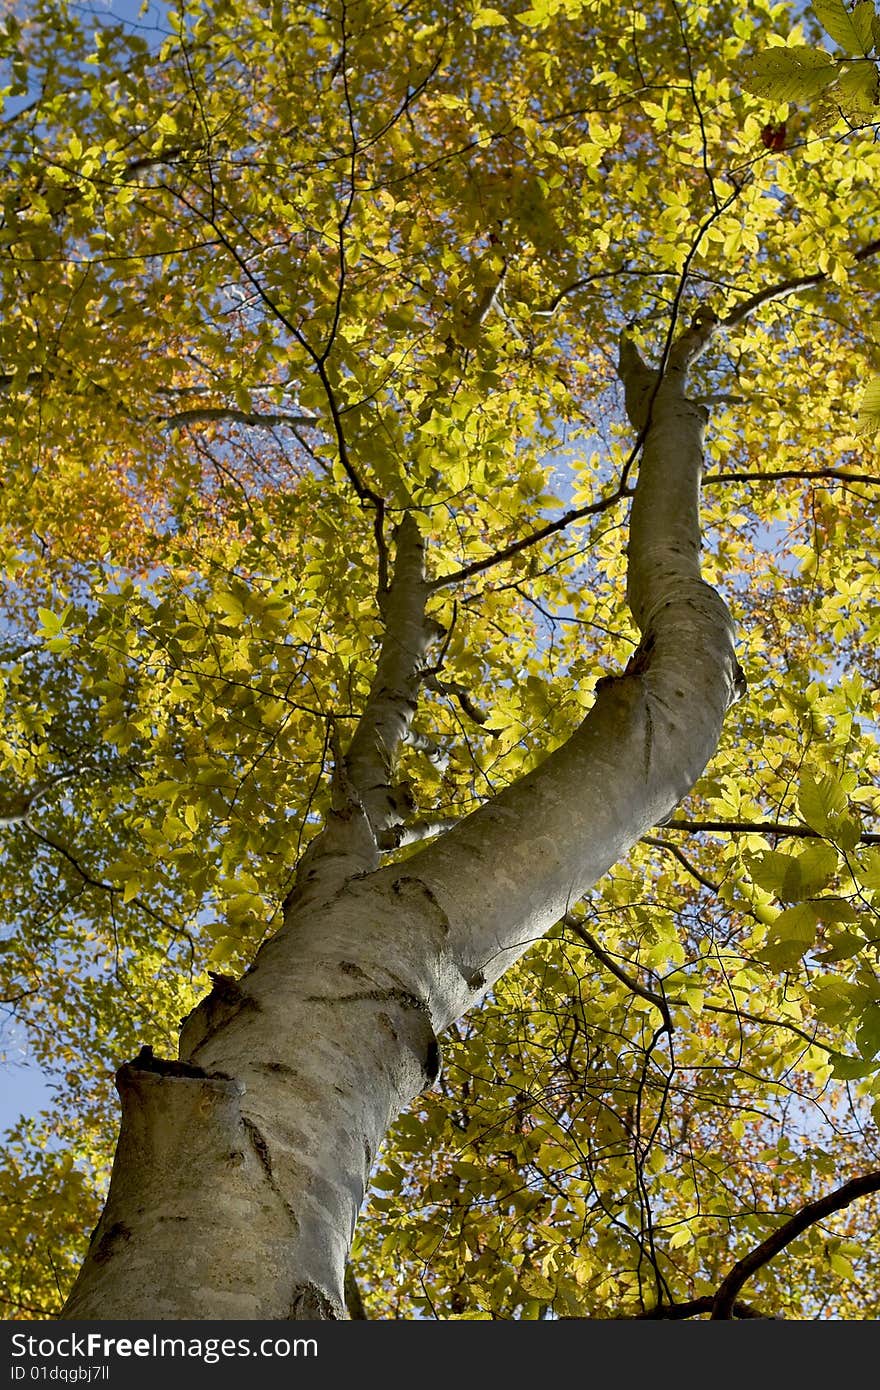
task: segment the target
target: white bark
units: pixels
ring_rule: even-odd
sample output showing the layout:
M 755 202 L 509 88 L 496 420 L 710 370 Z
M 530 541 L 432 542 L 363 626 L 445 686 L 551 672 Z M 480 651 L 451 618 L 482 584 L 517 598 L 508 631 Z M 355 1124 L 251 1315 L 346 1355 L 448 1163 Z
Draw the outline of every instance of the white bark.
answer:
M 347 767 L 379 844 L 401 824 L 404 816 L 393 787 L 394 765 L 399 745 L 409 737 L 412 718 L 415 713 L 428 645 L 441 629 L 425 615 L 425 607 L 429 591 L 424 569 L 424 545 L 415 520 L 407 513 L 396 532 L 397 552 L 393 579 L 386 594 L 380 598 L 386 634 L 364 715 L 360 720 L 346 758 Z
M 440 629 L 425 613 L 429 588 L 425 580 L 423 539 L 413 518 L 407 514 L 395 532 L 396 550 L 394 571 L 390 584 L 378 594 L 384 625 L 384 637 L 367 701 L 345 756 L 334 733 L 333 743 L 335 761 L 332 806 L 322 831 L 309 846 L 297 869 L 295 884 L 284 905 L 284 922 L 294 913 L 301 914 L 306 904 L 316 908 L 334 896 L 351 878 L 378 868 L 381 849 L 395 847 L 404 841 L 402 818 L 392 781 L 400 745 L 410 739 L 412 717 L 416 709 L 427 649 Z
M 344 1318 L 343 1267 L 374 1157 L 390 1122 L 437 1073 L 438 1035 L 463 1012 L 692 786 L 717 746 L 723 718 L 740 685 L 731 619 L 721 598 L 700 578 L 698 505 L 705 412 L 684 396 L 685 369 L 707 342 L 713 324 L 701 319 L 676 343 L 660 385 L 628 343 L 621 350 L 621 371 L 633 422 L 646 436 L 631 522 L 628 597 L 643 640 L 626 673 L 603 680 L 585 722 L 536 770 L 401 865 L 339 874 L 338 845 L 376 837 L 393 822 L 386 800 L 395 747 L 406 734 L 429 630 L 424 615 L 426 588 L 413 528 L 399 536 L 398 564 L 386 614 L 388 629 L 406 637 L 383 650 L 368 709 L 350 748 L 333 853 L 313 856 L 308 889 L 293 893 L 281 931 L 265 945 L 241 982 L 221 981 L 181 1030 L 181 1065 L 142 1058 L 119 1072 L 124 1118 L 108 1203 L 64 1315 L 74 1318 Z

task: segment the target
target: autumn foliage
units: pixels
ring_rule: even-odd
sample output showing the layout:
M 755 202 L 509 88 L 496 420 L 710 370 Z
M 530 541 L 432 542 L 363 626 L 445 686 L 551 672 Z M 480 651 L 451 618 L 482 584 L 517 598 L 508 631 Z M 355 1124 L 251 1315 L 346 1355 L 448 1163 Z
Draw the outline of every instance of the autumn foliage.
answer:
M 1 993 L 11 1065 L 21 1048 L 52 1080 L 52 1103 L 10 1127 L 0 1179 L 0 1258 L 9 1317 L 53 1316 L 94 1226 L 116 1131 L 112 1073 L 146 1041 L 172 1055 L 180 1022 L 216 973 L 240 973 L 277 923 L 297 862 L 328 810 L 334 742 L 349 737 L 372 680 L 383 618 L 376 600 L 401 516 L 416 515 L 424 536 L 437 632 L 430 675 L 396 779 L 409 824 L 454 822 L 538 763 L 582 718 L 601 676 L 625 669 L 637 639 L 625 602 L 625 529 L 639 442 L 626 422 L 615 360 L 625 324 L 656 362 L 700 305 L 723 323 L 693 385 L 710 414 L 704 494 L 704 570 L 734 611 L 749 694 L 730 715 L 720 751 L 690 797 L 554 928 L 444 1040 L 441 1078 L 393 1128 L 358 1231 L 352 1265 L 371 1318 L 631 1317 L 714 1293 L 732 1266 L 803 1205 L 880 1166 L 878 479 L 869 378 L 880 370 L 875 37 L 864 0 L 854 9 L 861 52 L 847 51 L 843 0 L 798 15 L 767 0 L 656 0 L 633 10 L 605 0 L 425 3 L 197 0 L 129 24 L 97 19 L 62 0 L 8 12 L 2 22 L 0 425 L 3 436 L 0 542 L 5 596 L 0 638 Z M 740 1297 L 760 1314 L 870 1320 L 880 1309 L 876 1200 L 869 1195 L 817 1221 L 754 1274 Z

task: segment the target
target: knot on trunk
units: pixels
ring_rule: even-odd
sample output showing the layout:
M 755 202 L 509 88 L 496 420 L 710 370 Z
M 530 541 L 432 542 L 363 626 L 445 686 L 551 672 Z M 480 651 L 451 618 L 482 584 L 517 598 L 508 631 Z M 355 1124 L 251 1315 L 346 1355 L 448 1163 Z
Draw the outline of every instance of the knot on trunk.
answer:
M 179 1048 L 181 1059 L 191 1058 L 200 1046 L 216 1031 L 245 1009 L 255 1010 L 260 1007 L 233 977 L 211 973 L 212 987 L 210 992 L 182 1022 Z

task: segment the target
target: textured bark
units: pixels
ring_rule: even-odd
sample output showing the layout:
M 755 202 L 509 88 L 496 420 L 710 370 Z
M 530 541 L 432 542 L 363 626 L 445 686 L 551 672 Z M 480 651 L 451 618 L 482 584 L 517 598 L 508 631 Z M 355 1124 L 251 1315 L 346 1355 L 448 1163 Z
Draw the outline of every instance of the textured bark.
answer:
M 310 904 L 316 910 L 353 878 L 378 868 L 381 849 L 396 847 L 408 838 L 403 828 L 403 817 L 393 785 L 393 775 L 400 744 L 408 739 L 423 677 L 426 651 L 440 630 L 425 612 L 429 591 L 424 572 L 424 545 L 416 522 L 407 514 L 396 531 L 396 561 L 389 588 L 380 592 L 379 602 L 384 622 L 384 636 L 369 696 L 346 755 L 341 752 L 335 732 L 332 742 L 335 759 L 332 804 L 325 826 L 309 846 L 298 867 L 294 887 L 284 903 L 284 921 Z
M 121 1070 L 122 1129 L 108 1203 L 65 1315 L 77 1318 L 342 1318 L 345 1260 L 374 1157 L 391 1121 L 438 1072 L 438 1037 L 692 786 L 717 746 L 723 716 L 741 688 L 731 619 L 721 598 L 700 578 L 698 509 L 705 411 L 685 397 L 685 370 L 707 343 L 714 323 L 701 318 L 674 344 L 662 380 L 625 340 L 619 365 L 634 426 L 644 434 L 644 452 L 630 523 L 628 597 L 642 640 L 626 672 L 600 681 L 594 706 L 578 730 L 536 770 L 400 865 L 374 868 L 376 842 L 396 821 L 388 796 L 395 751 L 408 729 L 430 635 L 420 541 L 413 522 L 399 532 L 396 572 L 385 601 L 386 636 L 367 708 L 345 759 L 337 759 L 337 792 L 332 819 L 288 905 L 283 927 L 262 949 L 241 982 L 220 981 L 181 1029 L 180 1063 L 158 1063 L 146 1055 Z
M 426 616 L 425 607 L 430 588 L 425 579 L 423 542 L 414 518 L 407 513 L 396 532 L 397 550 L 394 576 L 386 595 L 380 599 L 386 634 L 364 715 L 360 720 L 346 758 L 347 769 L 381 847 L 395 847 L 407 808 L 400 805 L 393 783 L 394 764 L 400 744 L 408 738 L 418 700 L 426 653 L 432 638 L 438 635 L 439 627 Z

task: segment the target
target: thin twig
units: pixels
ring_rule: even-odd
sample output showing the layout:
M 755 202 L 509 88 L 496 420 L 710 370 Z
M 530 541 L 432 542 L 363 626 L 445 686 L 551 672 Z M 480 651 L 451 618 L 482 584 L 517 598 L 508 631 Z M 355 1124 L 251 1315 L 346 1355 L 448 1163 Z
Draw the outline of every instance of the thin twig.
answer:
M 719 885 L 706 877 L 691 863 L 677 845 L 662 838 L 650 836 L 643 836 L 641 842 L 646 844 L 664 849 L 676 859 L 695 880 L 715 894 L 719 893 Z
M 662 996 L 650 990 L 628 974 L 601 946 L 580 920 L 571 913 L 566 913 L 563 919 L 564 923 L 578 936 L 602 964 L 622 983 L 633 993 L 651 1003 L 659 1010 L 663 1023 L 663 1031 L 672 1034 L 673 1026 L 667 1000 Z
M 572 523 L 588 516 L 604 512 L 618 503 L 621 499 L 632 495 L 634 489 L 620 486 L 610 495 L 586 506 L 570 510 L 555 520 L 548 523 L 522 538 L 497 551 L 493 554 L 451 573 L 438 576 L 431 581 L 430 588 L 435 590 L 458 583 L 509 559 L 531 546 L 564 529 Z
M 700 821 L 678 818 L 662 822 L 664 830 L 679 830 L 691 833 L 713 832 L 717 833 L 774 835 L 786 837 L 825 838 L 821 833 L 805 825 L 770 821 L 745 821 L 711 820 Z M 880 834 L 871 832 L 861 832 L 858 842 L 868 844 L 880 844 Z

